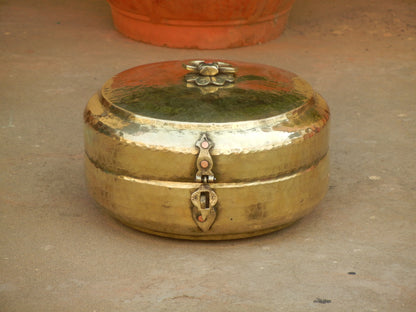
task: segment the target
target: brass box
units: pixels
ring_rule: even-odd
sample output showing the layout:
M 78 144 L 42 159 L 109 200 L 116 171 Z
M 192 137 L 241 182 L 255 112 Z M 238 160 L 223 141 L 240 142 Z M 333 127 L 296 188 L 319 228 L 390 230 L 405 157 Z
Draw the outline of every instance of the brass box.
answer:
M 142 231 L 163 236 L 197 240 L 216 240 L 248 237 L 266 233 L 286 227 L 309 213 L 323 198 L 328 188 L 328 168 L 329 110 L 323 98 L 313 90 L 308 83 L 294 74 L 275 67 L 239 62 L 170 61 L 139 66 L 120 73 L 105 83 L 100 93 L 93 96 L 88 103 L 84 113 L 85 127 L 85 160 L 87 184 L 90 193 L 97 202 L 123 223 Z

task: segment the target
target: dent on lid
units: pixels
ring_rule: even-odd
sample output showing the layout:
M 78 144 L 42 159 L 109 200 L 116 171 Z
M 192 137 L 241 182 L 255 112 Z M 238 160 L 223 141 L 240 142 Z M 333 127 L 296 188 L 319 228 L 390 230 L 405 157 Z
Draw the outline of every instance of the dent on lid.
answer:
M 312 97 L 313 91 L 307 83 L 294 74 L 275 67 L 238 62 L 219 63 L 219 65 L 230 65 L 237 69 L 233 79 L 229 79 L 220 85 L 208 82 L 208 85 L 198 85 L 195 81 L 195 73 L 189 78 L 189 73 L 184 67 L 188 63 L 191 70 L 196 63 L 188 61 L 170 61 L 139 66 L 122 72 L 106 82 L 102 90 L 103 98 L 109 103 L 136 115 L 173 121 L 214 123 L 233 122 L 263 119 L 281 114 L 297 108 L 304 104 Z M 208 78 L 202 77 L 202 84 Z

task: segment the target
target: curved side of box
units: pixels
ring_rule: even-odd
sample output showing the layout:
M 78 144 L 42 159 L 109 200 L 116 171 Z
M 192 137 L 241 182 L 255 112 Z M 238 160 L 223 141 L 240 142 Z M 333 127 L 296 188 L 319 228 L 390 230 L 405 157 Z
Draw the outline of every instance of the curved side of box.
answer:
M 274 231 L 291 224 L 309 213 L 322 199 L 325 195 L 328 187 L 329 158 L 326 154 L 322 159 L 296 173 L 267 180 L 235 183 L 214 183 L 209 185 L 218 194 L 217 217 L 209 232 L 202 232 L 195 223 L 192 217 L 190 196 L 193 191 L 199 187 L 199 183 L 144 180 L 115 174 L 98 167 L 86 156 L 85 161 L 87 184 L 90 193 L 97 203 L 122 222 L 141 231 L 174 238 L 197 240 L 211 240 L 234 239 L 259 235 Z

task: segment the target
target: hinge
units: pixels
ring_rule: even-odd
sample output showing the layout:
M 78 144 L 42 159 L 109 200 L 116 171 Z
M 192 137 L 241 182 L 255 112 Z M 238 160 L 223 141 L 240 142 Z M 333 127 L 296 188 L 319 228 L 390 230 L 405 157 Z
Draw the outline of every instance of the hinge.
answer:
M 207 183 L 214 182 L 215 178 L 213 172 L 212 173 L 213 162 L 212 158 L 210 154 L 210 149 L 214 146 L 212 142 L 207 138 L 206 134 L 203 134 L 199 140 L 195 144 L 200 150 L 197 160 L 196 164 L 198 170 L 196 174 L 196 181 L 198 182 Z

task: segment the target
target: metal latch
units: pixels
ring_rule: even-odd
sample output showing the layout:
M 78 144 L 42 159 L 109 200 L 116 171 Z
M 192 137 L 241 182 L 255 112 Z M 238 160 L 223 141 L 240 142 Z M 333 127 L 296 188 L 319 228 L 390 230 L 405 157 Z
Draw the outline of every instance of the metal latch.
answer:
M 214 182 L 215 178 L 213 172 L 212 173 L 213 161 L 209 151 L 214 145 L 208 138 L 206 134 L 202 134 L 201 138 L 195 144 L 199 149 L 199 153 L 196 164 L 197 166 L 197 171 L 195 180 L 202 183 L 198 189 L 191 194 L 191 201 L 193 205 L 192 212 L 193 218 L 195 222 L 204 233 L 210 229 L 216 218 L 216 211 L 215 206 L 218 199 L 216 194 L 208 184 Z

